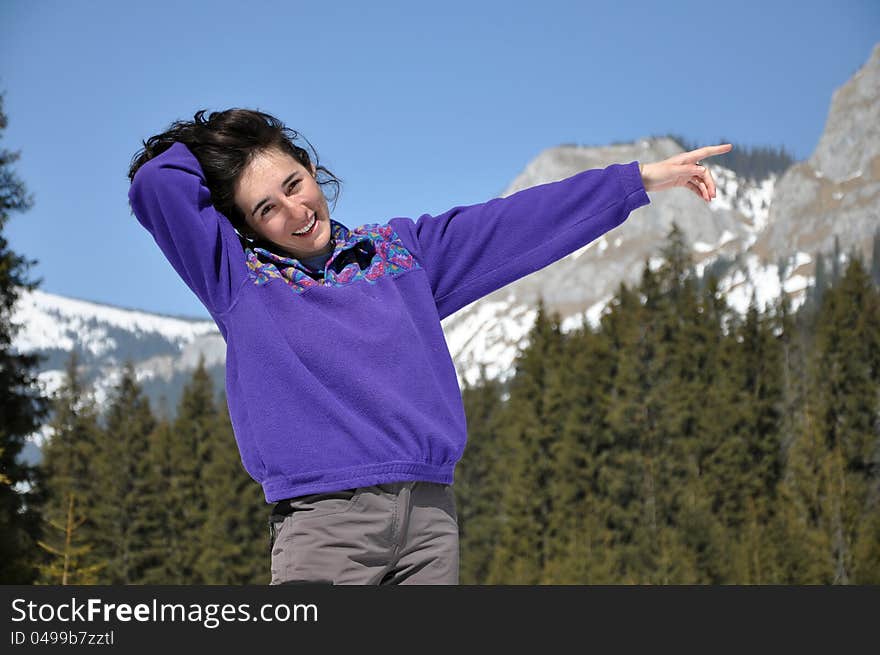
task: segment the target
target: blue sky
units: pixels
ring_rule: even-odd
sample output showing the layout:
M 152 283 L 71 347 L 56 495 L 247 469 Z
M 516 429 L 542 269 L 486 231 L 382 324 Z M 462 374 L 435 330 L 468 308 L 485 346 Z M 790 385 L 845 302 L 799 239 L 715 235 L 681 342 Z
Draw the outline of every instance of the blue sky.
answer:
M 47 292 L 160 313 L 208 318 L 208 313 L 176 274 L 128 208 L 126 171 L 141 140 L 202 109 L 249 107 L 273 113 L 310 140 L 324 165 L 344 181 L 333 217 L 349 226 L 441 211 L 495 197 L 543 150 L 563 143 L 598 145 L 672 132 L 705 146 L 726 140 L 737 146 L 783 146 L 799 160 L 810 156 L 822 132 L 833 92 L 864 64 L 880 37 L 880 4 L 877 0 L 692 2 L 489 1 L 399 2 L 274 2 L 270 1 L 142 2 L 3 0 L 0 4 L 0 86 L 9 123 L 0 146 L 22 152 L 15 169 L 36 198 L 33 210 L 13 216 L 5 232 L 14 250 L 38 262 L 31 271 Z

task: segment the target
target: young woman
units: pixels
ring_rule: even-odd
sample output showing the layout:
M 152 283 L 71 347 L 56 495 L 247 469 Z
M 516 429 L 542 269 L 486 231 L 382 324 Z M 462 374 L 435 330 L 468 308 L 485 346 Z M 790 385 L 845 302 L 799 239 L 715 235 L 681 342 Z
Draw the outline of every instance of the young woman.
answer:
M 652 164 L 613 164 L 472 206 L 457 206 L 437 216 L 401 217 L 351 228 L 332 218 L 322 186 L 340 182 L 296 143 L 299 135 L 268 114 L 244 109 L 232 109 L 173 123 L 167 131 L 147 139 L 131 164 L 129 200 L 136 218 L 149 231 L 174 268 L 209 311 L 227 343 L 226 386 L 229 413 L 243 464 L 271 502 L 271 583 L 312 582 L 343 584 L 456 584 L 458 580 L 458 525 L 452 485 L 454 468 L 466 445 L 466 420 L 456 374 L 441 328 L 441 319 L 485 295 L 558 260 L 622 223 L 634 209 L 651 202 L 645 192 L 685 185 L 707 202 L 716 194 L 713 178 L 697 159 L 730 150 L 730 144 L 703 148 Z

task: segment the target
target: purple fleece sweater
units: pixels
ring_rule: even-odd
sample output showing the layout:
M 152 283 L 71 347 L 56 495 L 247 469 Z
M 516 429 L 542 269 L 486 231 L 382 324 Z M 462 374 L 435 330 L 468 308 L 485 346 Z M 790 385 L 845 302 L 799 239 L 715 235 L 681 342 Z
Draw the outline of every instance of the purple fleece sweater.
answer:
M 527 188 L 509 196 L 414 219 L 403 217 L 350 229 L 332 219 L 334 249 L 321 276 L 314 277 L 300 261 L 254 246 L 245 248 L 228 220 L 213 207 L 200 164 L 185 145 L 177 143 L 139 168 L 128 194 L 135 217 L 151 234 L 173 267 L 209 311 L 227 344 L 226 391 L 232 425 L 244 468 L 263 488 L 267 503 L 301 495 L 400 481 L 421 480 L 450 484 L 466 443 L 466 419 L 455 370 L 441 327 L 441 319 L 495 290 L 555 262 L 621 224 L 634 209 L 649 203 L 636 161 L 583 171 L 563 180 Z

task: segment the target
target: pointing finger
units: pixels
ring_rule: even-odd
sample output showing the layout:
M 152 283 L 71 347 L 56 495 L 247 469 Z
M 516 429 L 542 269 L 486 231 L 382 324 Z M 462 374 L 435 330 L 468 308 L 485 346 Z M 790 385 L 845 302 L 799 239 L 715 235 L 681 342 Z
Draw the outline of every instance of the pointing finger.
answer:
M 724 144 L 720 145 L 703 147 L 680 155 L 681 159 L 677 160 L 681 163 L 694 163 L 711 156 L 722 154 L 729 152 L 732 148 L 732 144 Z
M 729 152 L 732 148 L 732 144 L 722 144 L 720 145 L 704 147 L 692 152 L 698 155 L 698 159 L 712 156 Z

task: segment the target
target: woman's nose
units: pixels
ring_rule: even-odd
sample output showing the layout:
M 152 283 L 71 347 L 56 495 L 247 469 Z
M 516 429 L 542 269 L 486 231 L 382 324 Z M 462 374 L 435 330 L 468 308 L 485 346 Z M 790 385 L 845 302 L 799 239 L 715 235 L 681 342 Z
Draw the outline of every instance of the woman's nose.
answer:
M 284 206 L 290 218 L 297 219 L 306 219 L 310 214 L 310 210 L 299 199 L 292 197 L 287 197 L 284 201 Z

